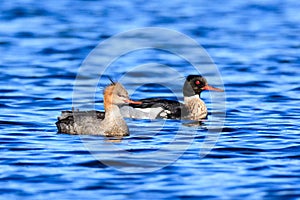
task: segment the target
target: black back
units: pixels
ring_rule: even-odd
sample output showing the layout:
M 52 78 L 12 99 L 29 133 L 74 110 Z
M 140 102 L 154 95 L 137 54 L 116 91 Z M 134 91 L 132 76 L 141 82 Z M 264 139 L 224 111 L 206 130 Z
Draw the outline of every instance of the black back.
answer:
M 157 118 L 177 119 L 180 119 L 188 114 L 187 110 L 183 104 L 177 101 L 173 100 L 164 99 L 160 98 L 146 98 L 148 99 L 144 99 L 138 100 L 142 102 L 143 103 L 139 105 L 135 104 L 130 104 L 131 107 L 136 108 L 156 108 L 160 107 L 164 109 L 163 110 L 162 112 L 158 114 Z

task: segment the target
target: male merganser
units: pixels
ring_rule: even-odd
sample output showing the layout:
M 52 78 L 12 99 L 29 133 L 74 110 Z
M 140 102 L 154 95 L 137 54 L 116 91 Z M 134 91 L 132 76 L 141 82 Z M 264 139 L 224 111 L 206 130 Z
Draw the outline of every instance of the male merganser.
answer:
M 89 134 L 93 135 L 116 136 L 125 136 L 129 135 L 128 127 L 126 123 L 121 114 L 118 106 L 124 104 L 129 103 L 132 105 L 140 103 L 141 102 L 136 102 L 129 99 L 128 93 L 124 87 L 119 83 L 113 83 L 106 87 L 104 91 L 104 105 L 105 113 L 97 111 L 63 111 L 56 124 L 59 133 L 78 134 Z
M 184 119 L 196 121 L 200 121 L 207 118 L 208 113 L 207 108 L 203 100 L 200 99 L 200 95 L 202 91 L 207 90 L 212 90 L 220 92 L 224 90 L 217 88 L 208 85 L 207 80 L 203 76 L 199 75 L 189 75 L 186 79 L 183 88 L 184 104 L 177 101 L 158 98 L 152 98 L 142 99 L 138 101 L 143 103 L 138 105 L 134 104 L 125 105 L 121 107 L 121 112 L 124 117 L 135 118 L 143 118 L 154 119 L 158 118 L 171 119 Z

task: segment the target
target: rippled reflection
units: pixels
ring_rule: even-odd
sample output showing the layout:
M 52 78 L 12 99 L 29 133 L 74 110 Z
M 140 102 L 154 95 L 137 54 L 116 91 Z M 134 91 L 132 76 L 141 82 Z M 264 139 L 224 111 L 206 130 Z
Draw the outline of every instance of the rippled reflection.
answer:
M 300 197 L 299 184 L 300 161 L 299 118 L 300 114 L 299 103 L 299 56 L 300 52 L 299 35 L 300 28 L 298 11 L 300 7 L 299 2 L 294 0 L 284 1 L 231 1 L 226 3 L 218 1 L 150 1 L 146 2 L 132 1 L 56 1 L 15 0 L 2 2 L 0 9 L 0 52 L 1 56 L 0 69 L 0 115 L 1 177 L 1 198 L 17 199 L 21 198 L 42 199 L 98 198 L 104 196 L 108 199 L 144 199 L 148 198 L 171 199 L 193 198 L 198 199 L 238 199 L 242 198 L 255 199 L 295 199 Z M 225 85 L 227 101 L 227 109 L 225 126 L 214 149 L 204 158 L 200 159 L 199 154 L 207 132 L 207 124 L 218 120 L 209 118 L 201 127 L 184 126 L 182 137 L 190 137 L 190 129 L 196 129 L 194 140 L 187 150 L 178 160 L 162 169 L 151 173 L 127 173 L 121 172 L 98 161 L 87 151 L 78 135 L 56 134 L 55 121 L 61 110 L 71 109 L 73 85 L 79 66 L 88 54 L 100 41 L 122 31 L 143 26 L 156 26 L 178 30 L 191 37 L 204 46 L 219 68 Z M 183 122 L 167 120 L 165 129 L 157 133 L 160 126 L 146 120 L 127 119 L 127 122 L 132 132 L 130 137 L 120 139 L 86 136 L 89 140 L 101 143 L 111 143 L 136 155 L 157 151 L 160 146 L 169 143 L 174 137 L 174 131 Z M 188 62 L 163 52 L 146 51 L 128 55 L 114 63 L 114 71 L 104 75 L 114 75 L 116 79 L 122 76 L 128 68 L 152 62 L 171 66 L 186 75 L 195 73 Z M 156 96 L 173 97 L 166 91 L 148 85 L 132 95 L 136 99 Z M 153 71 L 142 76 L 157 83 L 163 74 L 167 80 L 174 80 L 179 96 L 183 77 L 174 77 L 170 74 Z M 125 166 L 134 170 L 137 164 L 125 159 L 118 161 L 110 150 L 100 149 L 107 156 L 106 161 L 117 166 Z M 96 99 L 98 110 L 102 110 L 101 88 L 107 83 L 101 81 Z M 130 88 L 142 81 L 136 77 L 141 75 L 132 74 L 132 78 L 124 83 Z M 203 97 L 211 111 L 210 93 L 204 93 Z M 158 163 L 142 163 L 148 167 Z

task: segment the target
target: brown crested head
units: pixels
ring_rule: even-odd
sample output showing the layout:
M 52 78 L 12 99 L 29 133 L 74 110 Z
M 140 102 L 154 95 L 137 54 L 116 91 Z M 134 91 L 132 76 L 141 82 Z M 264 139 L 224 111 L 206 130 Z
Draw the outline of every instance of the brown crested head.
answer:
M 109 85 L 108 85 L 104 91 L 104 104 L 105 110 L 113 105 L 120 105 L 128 103 L 134 103 L 138 104 L 141 102 L 135 102 L 129 99 L 128 93 L 127 91 L 121 83 L 114 83 L 114 82 Z

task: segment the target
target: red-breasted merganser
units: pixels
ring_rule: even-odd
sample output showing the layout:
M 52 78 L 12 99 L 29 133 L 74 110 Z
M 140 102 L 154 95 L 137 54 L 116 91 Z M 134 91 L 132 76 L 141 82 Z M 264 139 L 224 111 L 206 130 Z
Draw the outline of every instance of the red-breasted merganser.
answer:
M 124 87 L 119 83 L 111 83 L 104 91 L 104 106 L 105 112 L 93 111 L 63 111 L 56 124 L 59 133 L 78 134 L 105 135 L 103 136 L 128 136 L 129 132 L 128 127 L 119 110 L 119 105 L 129 103 L 132 105 L 138 104 L 141 102 L 136 102 L 129 99 L 128 93 Z
M 124 117 L 133 118 L 141 118 L 154 119 L 158 118 L 171 119 L 184 119 L 196 121 L 200 121 L 207 118 L 208 113 L 207 108 L 203 100 L 200 99 L 200 95 L 202 91 L 207 90 L 211 90 L 221 92 L 224 90 L 217 88 L 208 85 L 207 80 L 203 76 L 199 75 L 189 75 L 186 79 L 183 88 L 184 104 L 177 101 L 158 98 L 154 98 L 142 99 L 138 101 L 143 103 L 137 105 L 133 104 L 125 105 L 121 107 L 121 112 Z

